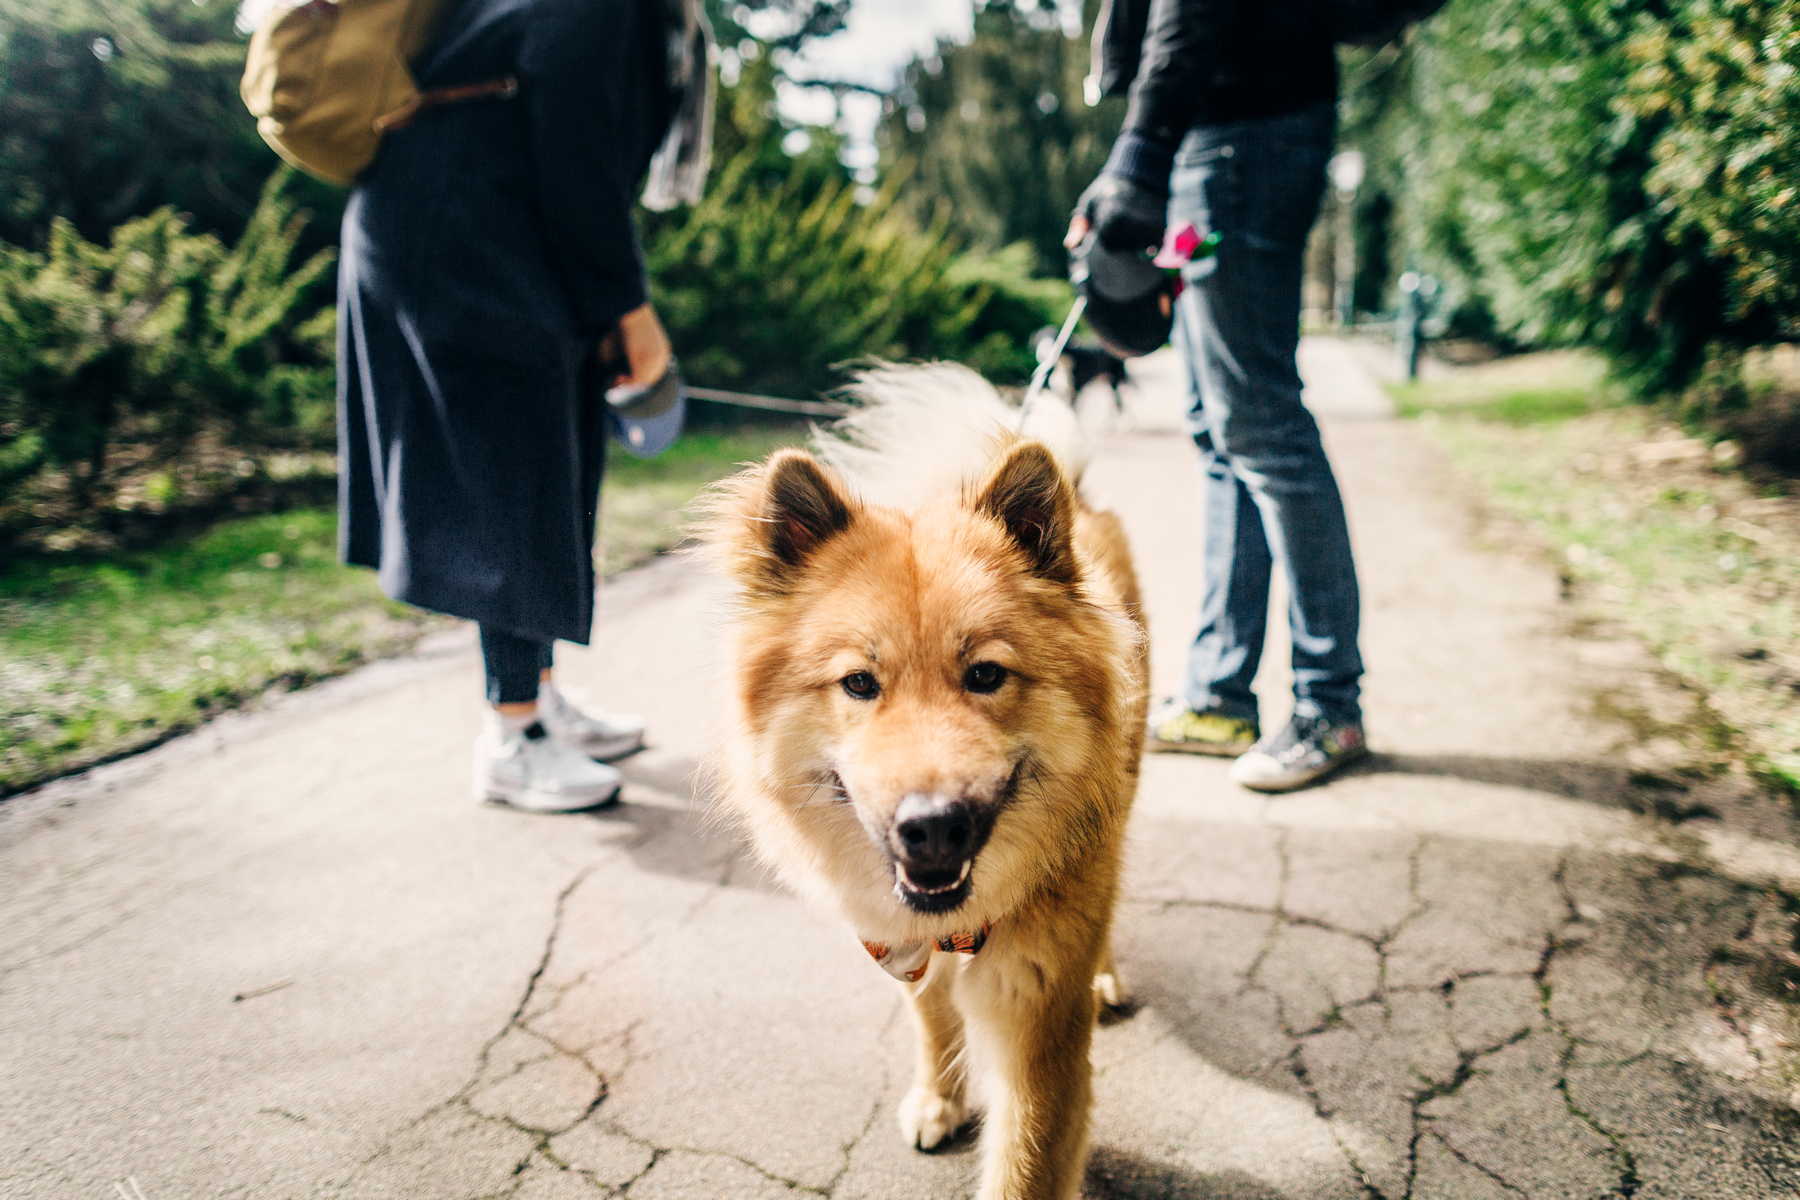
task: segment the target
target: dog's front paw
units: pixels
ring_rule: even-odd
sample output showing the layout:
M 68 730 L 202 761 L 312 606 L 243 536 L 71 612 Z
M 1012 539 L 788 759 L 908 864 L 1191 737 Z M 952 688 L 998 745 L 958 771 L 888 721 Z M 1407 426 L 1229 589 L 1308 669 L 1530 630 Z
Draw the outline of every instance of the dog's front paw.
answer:
M 1093 982 L 1093 989 L 1099 1002 L 1105 1009 L 1118 1010 L 1128 1007 L 1130 1003 L 1129 997 L 1115 972 L 1108 970 L 1096 975 Z
M 922 1085 L 915 1085 L 902 1100 L 898 1112 L 900 1128 L 904 1139 L 917 1150 L 930 1151 L 939 1147 L 954 1135 L 965 1123 L 967 1114 L 961 1098 L 942 1095 Z

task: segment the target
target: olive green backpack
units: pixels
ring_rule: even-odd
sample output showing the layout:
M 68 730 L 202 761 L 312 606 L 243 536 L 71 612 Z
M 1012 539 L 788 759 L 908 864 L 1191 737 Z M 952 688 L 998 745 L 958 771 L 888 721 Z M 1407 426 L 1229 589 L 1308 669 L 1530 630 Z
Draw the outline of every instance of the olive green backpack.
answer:
M 374 159 L 382 134 L 405 124 L 423 107 L 462 100 L 513 95 L 518 84 L 511 78 L 462 87 L 420 91 L 408 65 L 426 47 L 453 0 L 315 0 L 283 6 L 278 2 L 252 35 L 240 92 L 263 137 L 283 159 L 322 180 L 348 186 Z

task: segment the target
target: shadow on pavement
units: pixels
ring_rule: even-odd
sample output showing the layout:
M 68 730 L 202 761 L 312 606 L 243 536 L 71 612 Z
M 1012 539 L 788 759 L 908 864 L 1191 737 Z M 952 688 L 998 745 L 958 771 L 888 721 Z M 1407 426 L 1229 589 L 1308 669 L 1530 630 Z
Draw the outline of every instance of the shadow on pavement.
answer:
M 1397 774 L 1457 779 L 1489 785 L 1519 788 L 1651 816 L 1677 823 L 1700 818 L 1717 818 L 1720 814 L 1709 805 L 1684 799 L 1689 787 L 1681 781 L 1651 772 L 1635 771 L 1617 765 L 1566 760 L 1517 759 L 1472 755 L 1424 755 L 1375 753 L 1366 761 L 1344 770 L 1345 775 Z
M 1083 1195 L 1089 1200 L 1287 1200 L 1291 1198 L 1240 1172 L 1202 1173 L 1164 1162 L 1160 1162 L 1109 1146 L 1094 1147 L 1087 1170 Z
M 753 860 L 749 850 L 728 822 L 719 819 L 703 797 L 701 766 L 695 759 L 646 752 L 617 763 L 627 779 L 621 803 L 578 816 L 594 826 L 605 841 L 620 845 L 638 868 L 663 876 L 772 894 L 784 893 Z

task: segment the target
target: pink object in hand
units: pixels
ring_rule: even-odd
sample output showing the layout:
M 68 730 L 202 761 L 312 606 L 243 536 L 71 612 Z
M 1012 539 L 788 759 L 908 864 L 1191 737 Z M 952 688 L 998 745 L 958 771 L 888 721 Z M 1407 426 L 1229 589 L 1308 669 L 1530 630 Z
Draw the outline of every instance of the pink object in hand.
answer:
M 1161 249 L 1153 261 L 1155 266 L 1166 269 L 1178 269 L 1192 261 L 1202 244 L 1202 239 L 1196 227 L 1190 223 L 1168 229 Z

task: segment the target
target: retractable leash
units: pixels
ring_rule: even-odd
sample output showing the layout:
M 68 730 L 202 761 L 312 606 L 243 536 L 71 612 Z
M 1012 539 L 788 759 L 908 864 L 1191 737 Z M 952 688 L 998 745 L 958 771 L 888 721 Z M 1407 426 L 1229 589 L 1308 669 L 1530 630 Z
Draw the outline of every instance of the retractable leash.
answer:
M 1135 253 L 1106 251 L 1091 233 L 1071 255 L 1071 279 L 1078 292 L 1056 336 L 1041 354 L 1020 406 L 1016 429 L 1022 432 L 1031 409 L 1066 350 L 1077 324 L 1086 316 L 1110 350 L 1132 358 L 1159 348 L 1168 340 L 1174 300 L 1181 290 L 1180 268 L 1215 253 L 1221 237 L 1216 231 L 1202 238 L 1192 224 L 1168 230 L 1161 250 Z M 648 458 L 666 447 L 680 429 L 686 399 L 830 418 L 852 411 L 846 405 L 686 386 L 673 360 L 663 377 L 642 388 L 612 387 L 605 396 L 628 452 Z M 622 375 L 627 367 L 623 361 L 602 365 L 606 375 Z
M 618 441 L 628 453 L 640 458 L 655 457 L 668 447 L 680 433 L 685 421 L 686 389 L 676 360 L 671 358 L 660 378 L 640 387 L 618 385 L 605 390 L 604 398 Z M 603 365 L 602 371 L 614 376 L 624 373 L 626 365 L 621 361 Z
M 1053 343 L 1047 353 L 1042 353 L 1037 367 L 1034 371 L 1021 404 L 1016 430 L 1023 432 L 1026 419 L 1033 403 L 1042 390 L 1063 354 L 1076 326 L 1087 307 L 1087 295 L 1077 295 Z

